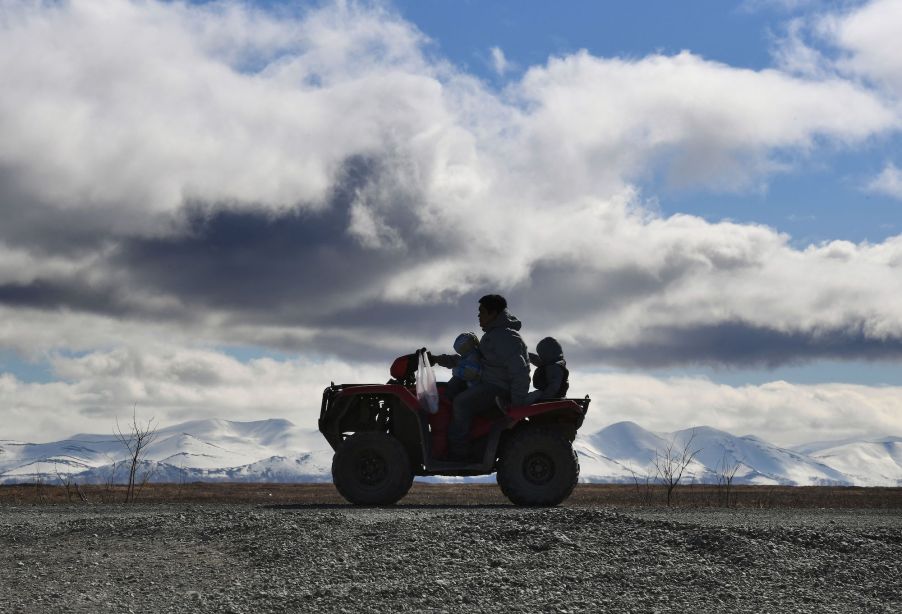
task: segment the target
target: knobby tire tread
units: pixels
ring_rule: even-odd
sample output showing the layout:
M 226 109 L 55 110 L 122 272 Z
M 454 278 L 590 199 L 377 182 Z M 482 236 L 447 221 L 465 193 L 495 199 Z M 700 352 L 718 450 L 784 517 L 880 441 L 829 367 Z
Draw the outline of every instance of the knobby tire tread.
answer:
M 568 438 L 553 429 L 545 427 L 526 427 L 512 435 L 505 445 L 499 463 L 496 479 L 504 495 L 516 505 L 527 506 L 552 506 L 557 505 L 568 498 L 577 484 L 580 470 L 578 458 Z M 544 495 L 537 494 L 537 488 L 526 481 L 521 474 L 519 465 L 529 452 L 536 450 L 540 446 L 558 447 L 557 451 L 561 456 L 565 466 L 557 467 L 554 481 L 557 487 Z M 571 462 L 569 474 L 566 465 Z
M 413 476 L 409 458 L 402 444 L 397 439 L 386 433 L 378 431 L 367 431 L 353 434 L 343 441 L 333 457 L 332 468 L 333 483 L 341 495 L 350 502 L 357 505 L 392 505 L 404 497 L 412 486 Z M 385 455 L 390 474 L 390 480 L 380 492 L 367 492 L 356 482 L 352 469 L 348 464 L 355 452 L 366 447 L 379 449 Z

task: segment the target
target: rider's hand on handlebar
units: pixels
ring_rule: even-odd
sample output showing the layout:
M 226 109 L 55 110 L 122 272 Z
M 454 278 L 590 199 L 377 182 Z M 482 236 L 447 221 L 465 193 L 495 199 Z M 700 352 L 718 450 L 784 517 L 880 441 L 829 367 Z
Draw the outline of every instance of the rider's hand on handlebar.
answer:
M 435 357 L 424 347 L 417 350 L 417 354 L 425 354 L 431 366 L 434 366 L 436 363 Z

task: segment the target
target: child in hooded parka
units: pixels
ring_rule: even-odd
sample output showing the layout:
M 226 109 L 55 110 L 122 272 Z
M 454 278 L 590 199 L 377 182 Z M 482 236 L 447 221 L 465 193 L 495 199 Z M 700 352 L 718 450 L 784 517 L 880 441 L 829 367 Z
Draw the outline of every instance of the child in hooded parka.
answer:
M 479 350 L 479 339 L 473 332 L 466 332 L 457 336 L 453 345 L 456 355 L 436 355 L 432 357 L 436 364 L 452 369 L 452 376 L 448 382 L 446 390 L 448 398 L 451 399 L 464 390 L 479 381 L 482 372 L 481 357 Z
M 560 343 L 552 337 L 546 337 L 537 344 L 536 353 L 529 353 L 530 361 L 536 368 L 533 375 L 533 386 L 537 389 L 527 394 L 527 405 L 540 401 L 552 399 L 564 398 L 569 388 L 569 373 Z

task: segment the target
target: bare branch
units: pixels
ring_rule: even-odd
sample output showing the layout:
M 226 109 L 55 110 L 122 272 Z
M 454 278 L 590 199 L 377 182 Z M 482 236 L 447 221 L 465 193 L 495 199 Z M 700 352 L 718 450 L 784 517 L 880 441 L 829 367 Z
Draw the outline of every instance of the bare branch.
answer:
M 652 496 L 651 477 L 647 468 L 644 474 L 640 476 L 640 474 L 634 470 L 631 463 L 628 463 L 626 467 L 632 477 L 638 497 L 642 504 L 647 505 L 651 503 Z
M 152 417 L 144 424 L 139 424 L 136 414 L 136 407 L 133 406 L 133 416 L 128 432 L 123 432 L 117 417 L 115 434 L 119 442 L 125 447 L 128 452 L 129 471 L 125 502 L 132 502 L 150 476 L 150 472 L 145 473 L 140 484 L 137 479 L 137 471 L 146 454 L 146 449 L 155 441 L 157 434 L 157 428 Z
M 728 458 L 725 451 L 717 467 L 717 477 L 718 491 L 720 494 L 721 504 L 727 507 L 733 507 L 735 496 L 732 490 L 733 481 L 737 472 L 742 465 L 740 461 Z
M 679 484 L 687 468 L 702 449 L 693 449 L 693 444 L 696 434 L 695 428 L 693 429 L 689 438 L 681 448 L 677 448 L 675 437 L 672 437 L 663 450 L 656 451 L 654 463 L 657 479 L 665 487 L 667 506 L 671 505 L 673 493 Z
M 72 482 L 71 474 L 68 472 L 64 475 L 60 472 L 56 463 L 54 463 L 54 471 L 60 483 L 64 488 L 66 493 L 67 502 L 71 502 L 72 498 Z

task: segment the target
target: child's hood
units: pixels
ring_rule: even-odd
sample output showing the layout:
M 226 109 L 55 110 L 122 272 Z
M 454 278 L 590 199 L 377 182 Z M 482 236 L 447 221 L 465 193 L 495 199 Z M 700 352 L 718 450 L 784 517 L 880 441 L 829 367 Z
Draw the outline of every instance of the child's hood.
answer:
M 459 355 L 466 356 L 474 352 L 478 348 L 479 340 L 475 333 L 471 332 L 465 332 L 467 333 L 462 333 L 454 340 L 453 348 Z
M 544 365 L 548 365 L 560 362 L 564 362 L 563 350 L 559 342 L 554 337 L 546 337 L 539 342 L 536 349 L 539 358 Z

